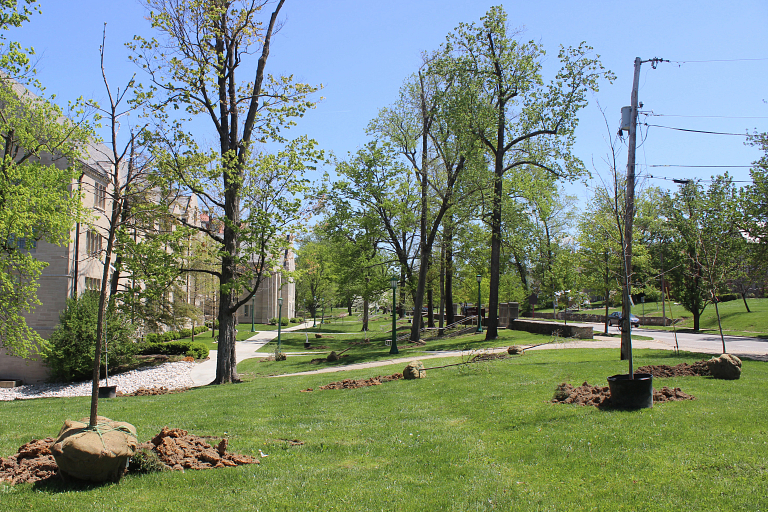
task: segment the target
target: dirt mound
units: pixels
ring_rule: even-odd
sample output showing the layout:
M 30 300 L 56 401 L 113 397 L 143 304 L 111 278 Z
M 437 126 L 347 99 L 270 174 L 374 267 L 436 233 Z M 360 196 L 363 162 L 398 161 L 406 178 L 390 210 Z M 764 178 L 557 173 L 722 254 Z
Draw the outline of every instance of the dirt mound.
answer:
M 193 435 L 182 429 L 171 429 L 164 427 L 158 435 L 149 443 L 139 446 L 151 448 L 157 453 L 162 462 L 174 470 L 191 469 L 209 469 L 246 464 L 259 463 L 259 459 L 245 455 L 226 453 L 228 442 L 226 438 L 222 439 L 214 450 L 203 438 Z
M 50 449 L 54 442 L 53 438 L 49 437 L 41 440 L 33 440 L 19 448 L 17 454 L 7 458 L 0 458 L 0 482 L 6 482 L 12 485 L 19 483 L 30 483 L 49 478 L 59 471 Z
M 469 362 L 480 362 L 504 359 L 508 357 L 507 353 L 499 352 L 501 353 L 484 353 L 478 354 L 471 358 Z
M 184 430 L 164 427 L 158 435 L 153 438 L 151 442 L 139 445 L 137 451 L 150 450 L 158 455 L 160 461 L 173 470 L 220 468 L 261 462 L 258 458 L 226 452 L 229 440 L 222 438 L 214 449 L 204 438 L 189 434 Z M 55 441 L 51 437 L 41 440 L 33 440 L 19 448 L 18 453 L 8 458 L 0 458 L 0 482 L 7 482 L 13 485 L 19 483 L 30 483 L 52 477 L 58 473 L 58 467 L 49 449 Z
M 563 383 L 557 386 L 554 396 L 551 402 L 557 403 L 584 405 L 599 407 L 611 407 L 610 390 L 608 386 L 591 386 L 585 381 L 580 387 L 574 387 L 567 383 Z M 660 403 L 668 401 L 694 400 L 696 398 L 683 392 L 678 388 L 670 388 L 665 385 L 662 389 L 653 389 L 653 403 Z
M 651 365 L 638 368 L 635 373 L 645 373 L 653 375 L 653 377 L 662 378 L 682 376 L 707 376 L 711 375 L 706 363 L 706 361 L 698 361 L 692 364 L 682 363 L 673 366 L 667 365 Z
M 172 390 L 163 386 L 161 387 L 146 388 L 142 387 L 131 393 L 124 393 L 120 391 L 117 392 L 116 396 L 120 397 L 139 396 L 149 396 L 169 394 L 185 392 L 191 388 L 184 388 L 172 389 Z
M 341 381 L 333 382 L 318 388 L 319 390 L 342 389 L 354 389 L 364 387 L 379 385 L 386 382 L 403 379 L 403 373 L 396 373 L 389 376 L 378 376 L 367 379 L 345 379 Z M 313 391 L 312 387 L 301 391 L 306 392 Z

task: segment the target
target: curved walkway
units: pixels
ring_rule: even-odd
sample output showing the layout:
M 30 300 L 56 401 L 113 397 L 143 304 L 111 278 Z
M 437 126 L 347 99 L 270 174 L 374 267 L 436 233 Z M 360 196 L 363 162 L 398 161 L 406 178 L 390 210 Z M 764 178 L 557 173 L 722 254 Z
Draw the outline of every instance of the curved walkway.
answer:
M 339 366 L 273 376 L 271 378 L 338 372 L 400 364 L 404 365 L 411 361 L 450 357 L 468 357 L 475 353 L 484 352 L 496 353 L 506 351 L 507 346 L 489 349 L 470 351 L 453 350 L 449 351 L 420 352 L 409 356 Z M 606 337 L 596 334 L 593 340 L 582 340 L 570 339 L 563 342 L 541 345 L 526 350 L 545 350 L 579 348 L 603 348 L 620 349 L 620 337 Z M 277 337 L 277 330 L 261 332 L 245 341 L 237 342 L 236 357 L 238 363 L 245 359 L 257 357 L 256 351 Z M 209 360 L 196 366 L 192 373 L 192 379 L 196 386 L 206 385 L 214 380 L 216 371 L 216 351 L 211 351 Z M 675 343 L 671 340 L 660 336 L 661 339 L 645 340 L 633 340 L 633 348 L 646 349 L 673 350 Z M 721 351 L 716 344 L 686 344 L 680 343 L 681 350 L 719 355 Z M 768 362 L 768 354 L 751 351 L 735 354 L 740 357 L 747 357 Z M 286 332 L 309 328 L 309 321 L 284 330 Z M 642 334 L 652 336 L 657 333 L 645 330 Z M 304 354 L 297 352 L 288 352 L 287 356 Z
M 271 341 L 277 338 L 278 333 L 276 329 L 273 331 L 259 331 L 253 336 L 244 341 L 240 341 L 236 342 L 236 361 L 239 363 L 246 359 L 257 357 L 257 351 Z M 209 352 L 209 358 L 205 361 L 196 365 L 191 372 L 191 377 L 195 387 L 202 386 L 209 384 L 216 378 L 217 351 L 213 350 Z M 295 326 L 283 329 L 282 332 L 287 332 L 304 329 L 311 327 L 311 322 L 305 322 Z

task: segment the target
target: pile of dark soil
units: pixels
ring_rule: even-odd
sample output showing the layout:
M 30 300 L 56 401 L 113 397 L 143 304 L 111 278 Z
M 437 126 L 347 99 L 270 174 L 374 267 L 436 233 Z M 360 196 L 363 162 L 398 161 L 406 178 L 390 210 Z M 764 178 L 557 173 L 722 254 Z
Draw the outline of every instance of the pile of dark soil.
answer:
M 215 448 L 208 444 L 204 438 L 188 434 L 186 430 L 165 428 L 148 443 L 144 443 L 138 446 L 137 453 L 142 450 L 152 450 L 163 464 L 172 470 L 220 468 L 260 462 L 258 458 L 225 452 L 229 441 L 225 438 L 221 439 Z M 50 450 L 54 442 L 51 437 L 40 440 L 33 440 L 19 448 L 18 453 L 8 458 L 0 458 L 0 482 L 6 482 L 12 485 L 20 483 L 30 483 L 51 478 L 57 474 L 58 468 Z
M 585 381 L 580 387 L 574 387 L 567 383 L 563 383 L 557 386 L 554 396 L 551 402 L 557 403 L 585 405 L 608 408 L 612 406 L 610 396 L 610 391 L 608 386 L 591 386 Z M 670 388 L 665 385 L 662 389 L 653 389 L 653 402 L 656 403 L 671 401 L 694 400 L 696 398 L 683 392 L 678 388 Z
M 189 390 L 190 388 L 169 389 L 163 386 L 161 387 L 146 388 L 142 387 L 131 393 L 124 393 L 120 391 L 117 391 L 116 396 L 120 397 L 139 396 L 149 396 L 169 394 L 180 393 L 184 392 Z
M 354 389 L 364 387 L 380 385 L 386 382 L 403 379 L 403 373 L 396 373 L 389 376 L 378 376 L 367 379 L 345 379 L 341 381 L 333 382 L 318 388 L 319 390 L 342 389 Z M 301 391 L 308 392 L 313 391 L 312 387 Z
M 651 365 L 638 368 L 635 373 L 645 373 L 653 375 L 653 377 L 662 378 L 682 376 L 709 376 L 710 372 L 707 366 L 706 361 L 702 360 L 692 364 L 682 363 L 673 366 L 665 365 Z

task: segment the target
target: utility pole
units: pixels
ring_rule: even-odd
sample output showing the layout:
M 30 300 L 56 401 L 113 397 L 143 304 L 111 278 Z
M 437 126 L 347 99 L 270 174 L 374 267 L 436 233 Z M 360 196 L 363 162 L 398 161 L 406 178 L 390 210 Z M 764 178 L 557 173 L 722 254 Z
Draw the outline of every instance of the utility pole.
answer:
M 624 272 L 622 312 L 621 360 L 629 359 L 629 376 L 633 379 L 633 368 L 631 338 L 631 273 L 632 243 L 634 208 L 635 167 L 638 97 L 639 77 L 642 60 L 637 56 L 634 62 L 634 71 L 629 128 L 628 157 L 626 187 L 623 251 L 624 261 Z
M 622 316 L 621 360 L 629 360 L 629 377 L 633 379 L 633 364 L 631 338 L 631 286 L 632 268 L 631 264 L 632 254 L 632 244 L 634 209 L 635 167 L 638 107 L 638 90 L 641 64 L 650 61 L 654 70 L 657 63 L 664 59 L 655 58 L 645 61 L 636 56 L 634 63 L 634 73 L 629 124 L 628 128 L 629 132 L 627 174 L 625 209 L 626 207 L 623 243 L 624 269 Z

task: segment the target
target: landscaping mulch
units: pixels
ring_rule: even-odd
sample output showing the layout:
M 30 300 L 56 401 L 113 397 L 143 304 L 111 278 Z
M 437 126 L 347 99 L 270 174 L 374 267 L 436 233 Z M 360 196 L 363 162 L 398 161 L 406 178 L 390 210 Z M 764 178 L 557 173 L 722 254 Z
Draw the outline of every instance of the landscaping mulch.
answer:
M 205 438 L 193 435 L 182 429 L 171 429 L 165 427 L 148 443 L 144 443 L 138 446 L 137 453 L 143 449 L 156 453 L 162 463 L 172 470 L 199 469 L 211 469 L 261 463 L 258 458 L 239 454 L 227 453 L 228 440 L 223 437 L 215 447 L 207 443 Z M 49 437 L 41 440 L 34 440 L 22 446 L 15 455 L 7 458 L 0 457 L 0 481 L 14 485 L 20 483 L 31 483 L 52 478 L 58 473 L 58 468 L 50 450 L 55 440 Z
M 141 396 L 149 396 L 169 394 L 180 393 L 187 391 L 192 388 L 183 388 L 169 389 L 164 386 L 160 387 L 146 388 L 142 387 L 133 392 L 129 393 L 124 393 L 120 391 L 117 391 L 116 396 L 120 397 Z
M 478 354 L 471 358 L 469 362 L 481 362 L 505 359 L 508 357 L 508 353 L 500 352 L 498 353 L 484 353 Z
M 333 382 L 318 388 L 318 390 L 345 389 L 354 389 L 364 387 L 380 385 L 383 383 L 402 379 L 404 378 L 402 373 L 397 373 L 387 376 L 378 376 L 367 379 L 345 379 L 341 381 Z M 308 388 L 300 391 L 305 392 L 310 392 L 314 390 L 312 388 Z
M 567 383 L 563 383 L 557 386 L 554 396 L 551 402 L 556 403 L 573 404 L 606 408 L 611 407 L 610 390 L 608 386 L 592 386 L 585 382 L 580 386 L 575 387 Z M 660 389 L 653 389 L 653 402 L 656 403 L 671 401 L 694 400 L 696 398 L 683 392 L 678 388 L 670 388 L 665 386 Z

